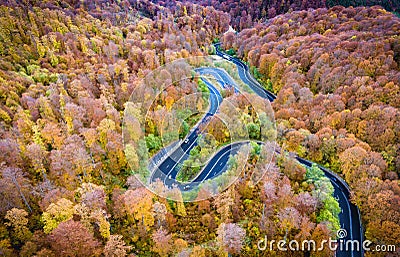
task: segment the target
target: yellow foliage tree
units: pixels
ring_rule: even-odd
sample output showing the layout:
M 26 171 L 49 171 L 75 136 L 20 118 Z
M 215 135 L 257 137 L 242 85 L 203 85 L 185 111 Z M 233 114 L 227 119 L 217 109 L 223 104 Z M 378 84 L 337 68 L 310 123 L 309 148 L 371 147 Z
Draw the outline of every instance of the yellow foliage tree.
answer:
M 117 129 L 116 128 L 115 122 L 110 119 L 108 119 L 106 118 L 101 121 L 97 129 L 99 133 L 99 138 L 100 142 L 104 147 L 107 143 L 107 132 L 113 130 Z
M 42 221 L 44 222 L 44 226 L 43 228 L 45 233 L 48 234 L 54 229 L 62 222 L 68 220 L 72 218 L 74 213 L 73 203 L 67 199 L 63 198 L 61 198 L 55 203 L 51 203 L 44 213 L 42 215 Z
M 100 234 L 104 239 L 108 239 L 110 236 L 110 224 L 107 219 L 107 217 L 105 211 L 99 209 L 92 212 L 91 217 L 96 223 L 99 227 Z
M 28 217 L 27 219 L 28 214 L 25 210 L 16 208 L 7 211 L 5 218 L 5 219 L 9 221 L 4 224 L 12 228 L 12 234 L 13 238 L 19 241 L 25 241 L 31 236 L 31 232 L 29 230 L 27 226 L 28 222 Z
M 141 222 L 146 228 L 148 231 L 154 225 L 153 204 L 152 195 L 146 188 L 142 187 L 134 190 L 129 190 L 124 193 L 125 209 L 128 215 L 128 218 L 132 218 L 137 221 Z

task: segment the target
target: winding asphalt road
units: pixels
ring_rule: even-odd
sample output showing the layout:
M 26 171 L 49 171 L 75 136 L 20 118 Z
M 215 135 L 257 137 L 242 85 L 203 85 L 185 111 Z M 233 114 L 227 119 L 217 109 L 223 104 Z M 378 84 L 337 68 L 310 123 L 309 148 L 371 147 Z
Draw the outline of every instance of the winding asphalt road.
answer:
M 363 233 L 359 210 L 355 205 L 350 202 L 350 187 L 339 176 L 322 166 L 318 165 L 320 168 L 330 180 L 334 188 L 334 197 L 338 200 L 341 211 L 339 217 L 341 228 L 347 230 L 347 236 L 343 238 L 344 242 L 351 240 L 357 240 L 360 244 L 360 251 L 348 251 L 339 248 L 336 252 L 336 257 L 357 257 L 364 256 L 362 247 Z M 177 165 L 188 158 L 190 150 L 196 146 L 199 132 L 199 126 L 196 126 L 179 146 L 163 161 L 157 165 L 158 167 L 151 177 L 151 182 L 160 179 L 166 186 L 171 186 L 175 184 L 182 190 L 188 189 L 187 185 L 177 182 L 175 179 L 178 172 Z M 236 154 L 243 142 L 237 142 L 224 147 L 217 152 L 204 167 L 194 180 L 189 183 L 193 186 L 200 183 L 205 180 L 213 178 L 221 174 L 226 170 L 228 161 L 230 156 Z M 216 54 L 221 57 L 234 63 L 237 67 L 240 78 L 245 83 L 259 96 L 267 99 L 271 102 L 277 97 L 260 85 L 253 77 L 250 73 L 247 65 L 240 60 L 236 58 L 219 51 L 219 44 L 216 44 Z M 230 85 L 235 87 L 235 92 L 240 91 L 230 76 L 222 69 L 206 67 L 195 70 L 202 75 L 206 74 L 211 75 L 224 87 Z M 206 124 L 208 119 L 216 113 L 221 102 L 222 98 L 218 90 L 206 79 L 201 78 L 206 84 L 210 91 L 210 108 L 199 124 Z M 299 162 L 307 167 L 311 167 L 314 163 L 296 156 L 296 158 Z

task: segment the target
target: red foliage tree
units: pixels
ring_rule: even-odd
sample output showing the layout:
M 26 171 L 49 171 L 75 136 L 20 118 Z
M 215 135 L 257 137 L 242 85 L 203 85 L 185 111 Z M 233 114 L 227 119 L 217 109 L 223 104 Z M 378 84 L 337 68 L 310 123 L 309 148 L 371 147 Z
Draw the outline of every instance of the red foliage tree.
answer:
M 58 227 L 52 231 L 49 237 L 51 247 L 55 253 L 59 256 L 99 256 L 101 252 L 100 244 L 87 229 L 84 225 L 77 221 L 70 220 L 65 222 L 60 223 Z

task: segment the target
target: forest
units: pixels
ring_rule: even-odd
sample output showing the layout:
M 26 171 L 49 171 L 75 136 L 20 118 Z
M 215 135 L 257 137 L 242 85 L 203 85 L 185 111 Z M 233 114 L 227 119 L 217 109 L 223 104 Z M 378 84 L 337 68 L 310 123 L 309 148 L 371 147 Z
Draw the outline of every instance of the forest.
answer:
M 345 7 L 370 6 L 379 5 L 388 11 L 400 12 L 400 2 L 388 0 L 316 0 L 312 1 L 308 0 L 299 1 L 293 0 L 280 1 L 276 0 L 259 0 L 255 1 L 247 0 L 230 0 L 226 1 L 222 0 L 202 0 L 198 1 L 192 0 L 184 0 L 183 2 L 187 2 L 196 3 L 203 6 L 212 6 L 217 10 L 230 14 L 232 27 L 237 30 L 240 30 L 253 27 L 255 24 L 264 22 L 278 15 L 290 12 L 304 10 L 322 8 L 329 8 L 340 5 Z M 161 1 L 157 0 L 152 2 L 154 2 L 167 7 L 174 7 L 180 2 L 173 0 L 167 0 Z
M 116 256 L 177 256 L 181 257 L 236 256 L 305 256 L 303 252 L 258 251 L 256 242 L 262 238 L 306 240 L 312 238 L 318 242 L 334 236 L 340 226 L 338 216 L 341 210 L 333 194 L 333 186 L 316 165 L 307 168 L 296 161 L 290 152 L 331 169 L 344 179 L 351 187 L 351 200 L 360 210 L 366 238 L 377 244 L 400 245 L 400 19 L 392 13 L 400 11 L 398 1 L 349 0 L 303 1 L 228 1 L 70 0 L 52 1 L 20 0 L 0 1 L 0 256 Z M 264 170 L 267 166 L 257 165 L 257 160 L 264 157 L 257 145 L 251 145 L 250 158 L 246 159 L 239 153 L 228 171 L 234 173 L 240 163 L 244 165 L 240 178 L 221 194 L 210 198 L 208 190 L 198 192 L 198 202 L 184 202 L 180 191 L 166 188 L 162 183 L 153 183 L 151 192 L 133 175 L 127 160 L 134 157 L 123 146 L 123 115 L 132 92 L 151 71 L 181 58 L 210 55 L 216 51 L 212 43 L 222 42 L 221 48 L 246 62 L 261 85 L 278 95 L 272 104 L 277 128 L 277 139 L 274 146 L 282 152 L 273 156 L 266 175 L 255 185 L 247 174 Z M 160 141 L 176 137 L 182 139 L 200 117 L 195 117 L 174 134 L 163 138 L 158 131 L 168 110 L 182 96 L 196 92 L 202 94 L 194 102 L 206 106 L 209 93 L 198 76 L 181 83 L 180 87 L 171 86 L 156 100 L 164 109 L 153 106 L 144 144 L 131 146 L 137 151 L 146 146 L 154 155 L 161 148 Z M 195 162 L 208 158 L 207 151 L 215 145 L 220 146 L 229 141 L 221 131 L 216 119 L 207 131 L 215 140 L 204 137 L 188 161 Z M 246 128 L 251 132 L 251 139 L 260 139 L 260 130 L 265 124 L 250 115 L 231 119 L 247 119 Z M 228 90 L 223 95 L 241 104 L 242 109 L 249 109 L 245 101 Z M 368 252 L 365 256 L 399 256 L 400 247 L 393 253 Z M 334 251 L 327 250 L 307 253 L 315 257 L 334 256 Z M 154 192 L 167 192 L 180 200 L 172 201 Z M 137 166 L 146 169 L 136 155 Z M 184 106 L 175 111 L 183 116 Z M 231 25 L 238 33 L 227 32 Z

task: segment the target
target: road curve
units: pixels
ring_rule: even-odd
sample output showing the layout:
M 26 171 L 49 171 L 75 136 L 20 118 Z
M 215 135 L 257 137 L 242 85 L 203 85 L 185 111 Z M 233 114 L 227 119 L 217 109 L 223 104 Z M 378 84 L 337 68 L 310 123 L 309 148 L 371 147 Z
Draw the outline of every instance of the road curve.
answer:
M 249 71 L 249 67 L 239 59 L 236 58 L 220 51 L 219 49 L 220 43 L 216 43 L 218 44 L 214 44 L 216 51 L 216 55 L 217 55 L 227 60 L 232 62 L 236 65 L 238 69 L 238 73 L 242 81 L 246 83 L 255 93 L 261 97 L 266 98 L 271 102 L 275 100 L 277 96 L 267 90 L 258 83 L 250 73 Z
M 179 163 L 183 163 L 189 156 L 190 151 L 197 145 L 197 139 L 200 132 L 199 128 L 200 124 L 206 124 L 210 117 L 214 115 L 218 110 L 219 106 L 223 100 L 221 95 L 219 91 L 205 78 L 201 78 L 210 90 L 210 97 L 209 95 L 210 103 L 209 110 L 203 117 L 196 127 L 191 129 L 189 134 L 173 151 L 170 155 L 159 163 L 157 163 L 156 168 L 151 175 L 150 182 L 154 182 L 158 179 L 162 181 L 167 186 L 171 187 L 174 185 L 183 190 L 186 185 L 175 180 L 177 175 L 178 171 L 177 167 Z M 232 147 L 228 146 L 230 148 Z

